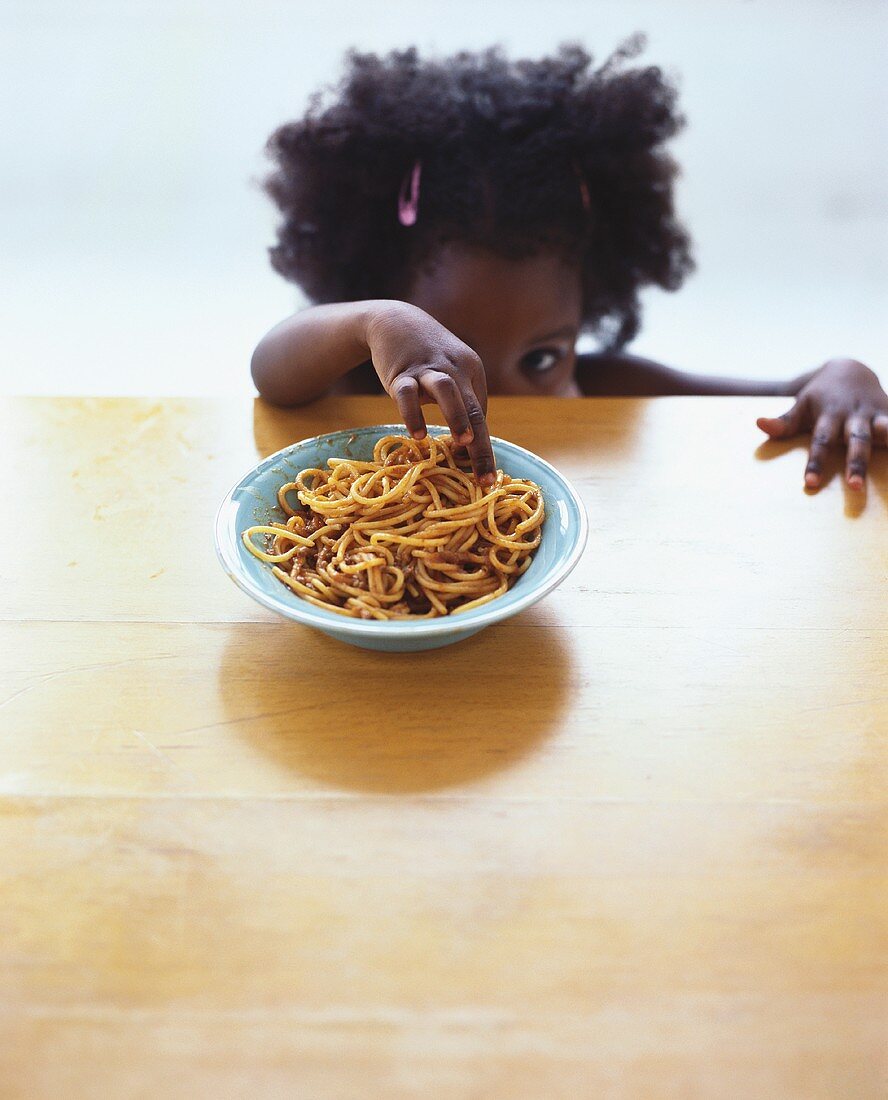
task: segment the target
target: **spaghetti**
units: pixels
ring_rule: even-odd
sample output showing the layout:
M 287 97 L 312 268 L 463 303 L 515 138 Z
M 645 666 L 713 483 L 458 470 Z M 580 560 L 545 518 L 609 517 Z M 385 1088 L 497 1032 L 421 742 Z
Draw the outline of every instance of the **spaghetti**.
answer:
M 432 618 L 469 610 L 500 596 L 526 571 L 541 540 L 544 509 L 542 490 L 533 482 L 511 478 L 498 470 L 493 486 L 485 490 L 457 463 L 450 436 L 420 440 L 389 435 L 375 443 L 372 462 L 330 458 L 326 469 L 308 468 L 280 488 L 277 499 L 288 520 L 252 526 L 241 535 L 249 552 L 271 565 L 275 575 L 295 593 L 312 604 L 347 616 L 370 619 Z M 299 508 L 290 503 L 292 493 L 299 499 Z M 255 543 L 257 536 L 264 538 L 264 549 Z

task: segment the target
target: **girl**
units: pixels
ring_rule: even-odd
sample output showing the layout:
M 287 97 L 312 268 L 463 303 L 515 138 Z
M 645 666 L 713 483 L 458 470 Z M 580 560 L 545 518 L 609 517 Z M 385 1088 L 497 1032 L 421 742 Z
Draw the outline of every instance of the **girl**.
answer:
M 480 483 L 493 481 L 494 461 L 485 420 L 487 394 L 588 395 L 731 394 L 794 395 L 797 401 L 784 415 L 757 421 L 766 434 L 779 439 L 813 428 L 804 485 L 819 487 L 828 449 L 842 437 L 847 442 L 846 481 L 852 489 L 863 489 L 872 442 L 888 446 L 888 398 L 874 373 L 860 362 L 842 357 L 787 382 L 756 382 L 688 374 L 624 353 L 640 326 L 639 289 L 651 285 L 674 291 L 693 268 L 689 239 L 673 210 L 672 187 L 677 168 L 663 146 L 682 126 L 674 90 L 657 67 L 627 67 L 641 45 L 635 39 L 596 70 L 581 47 L 562 47 L 555 58 L 510 63 L 497 49 L 423 62 L 413 48 L 381 57 L 353 52 L 335 98 L 325 104 L 317 95 L 304 119 L 279 127 L 267 145 L 276 167 L 264 186 L 284 215 L 270 259 L 275 270 L 301 286 L 316 304 L 277 325 L 259 342 L 251 362 L 258 392 L 277 404 L 302 404 L 328 392 L 386 392 L 396 401 L 406 427 L 418 439 L 426 433 L 422 404 L 437 402 L 457 442 L 466 445 Z M 581 331 L 599 337 L 601 352 L 579 356 L 574 348 Z

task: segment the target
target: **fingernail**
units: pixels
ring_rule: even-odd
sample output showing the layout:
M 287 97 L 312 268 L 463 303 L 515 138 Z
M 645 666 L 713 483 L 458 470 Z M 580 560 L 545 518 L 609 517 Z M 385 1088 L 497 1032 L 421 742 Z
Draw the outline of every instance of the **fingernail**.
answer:
M 417 440 L 421 440 L 425 438 L 426 434 L 426 430 L 416 430 L 411 433 L 413 438 Z
M 479 476 L 479 484 L 482 486 L 491 486 L 495 481 L 495 475 L 492 473 L 487 473 Z
M 807 473 L 805 476 L 805 486 L 809 488 L 817 487 L 819 483 L 819 475 L 812 473 Z
M 468 429 L 455 438 L 458 444 L 464 445 L 470 443 L 474 438 L 472 430 Z
M 858 475 L 852 475 L 848 480 L 848 484 L 851 489 L 858 491 L 864 488 L 864 480 Z

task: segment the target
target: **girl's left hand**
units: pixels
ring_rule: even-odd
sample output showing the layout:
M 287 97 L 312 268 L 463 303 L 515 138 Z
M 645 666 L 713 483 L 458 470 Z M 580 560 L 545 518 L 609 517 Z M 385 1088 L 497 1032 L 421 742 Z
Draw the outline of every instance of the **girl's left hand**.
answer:
M 805 488 L 814 489 L 821 487 L 825 459 L 830 448 L 842 437 L 847 446 L 845 473 L 848 486 L 856 491 L 864 488 L 872 445 L 888 447 L 888 394 L 883 390 L 875 373 L 862 363 L 851 359 L 833 359 L 805 379 L 797 393 L 795 405 L 787 412 L 776 418 L 762 417 L 757 420 L 757 426 L 774 439 L 783 439 L 809 429 L 813 432 L 805 474 Z

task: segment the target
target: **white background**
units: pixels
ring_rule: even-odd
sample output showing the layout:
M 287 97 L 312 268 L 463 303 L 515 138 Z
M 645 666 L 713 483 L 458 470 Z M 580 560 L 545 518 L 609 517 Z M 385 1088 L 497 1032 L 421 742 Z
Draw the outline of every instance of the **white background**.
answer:
M 645 58 L 679 76 L 689 127 L 674 149 L 684 168 L 678 204 L 694 235 L 699 271 L 677 295 L 648 294 L 645 329 L 633 349 L 676 365 L 714 373 L 787 377 L 835 354 L 853 354 L 888 375 L 888 252 L 887 5 L 883 0 L 687 0 L 659 3 L 636 0 L 540 0 L 317 2 L 9 2 L 0 6 L 0 277 L 0 393 L 250 393 L 249 354 L 262 332 L 299 305 L 298 292 L 270 271 L 265 250 L 273 240 L 274 209 L 255 184 L 265 169 L 262 147 L 271 129 L 302 112 L 309 92 L 335 78 L 346 46 L 380 50 L 412 44 L 442 52 L 502 42 L 512 53 L 539 56 L 566 39 L 580 40 L 601 60 L 622 38 L 639 29 L 650 36 Z

